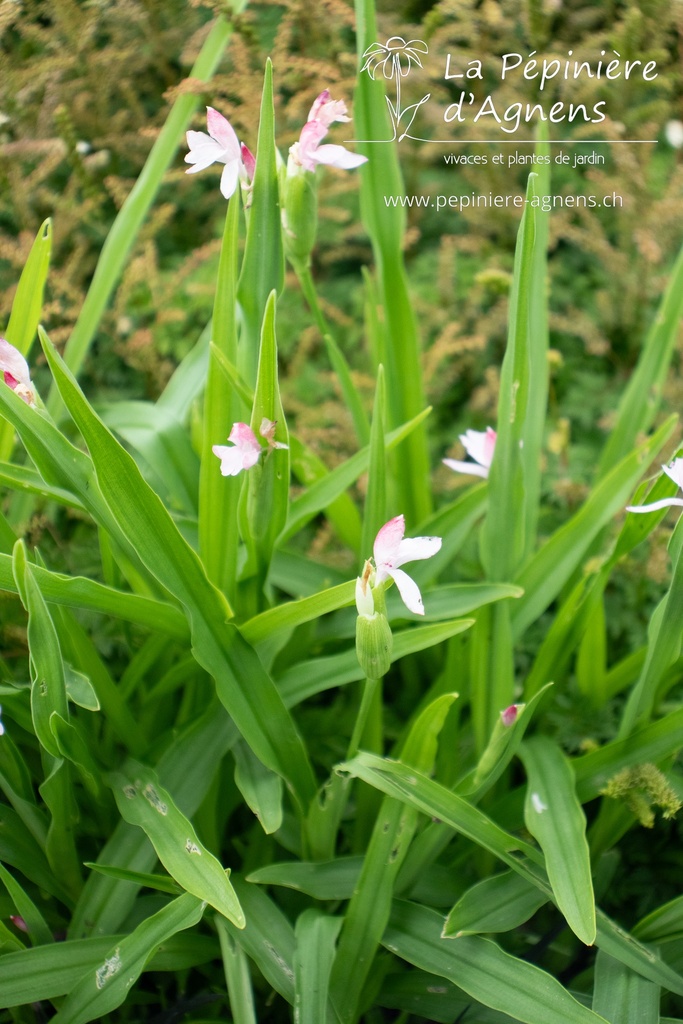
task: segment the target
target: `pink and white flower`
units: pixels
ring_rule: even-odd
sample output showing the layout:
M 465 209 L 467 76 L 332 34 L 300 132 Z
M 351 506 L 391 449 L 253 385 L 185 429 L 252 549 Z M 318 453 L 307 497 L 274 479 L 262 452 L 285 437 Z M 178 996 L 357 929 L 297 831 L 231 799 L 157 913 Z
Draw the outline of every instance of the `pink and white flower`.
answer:
M 450 459 L 442 459 L 443 463 L 456 472 L 487 478 L 494 454 L 496 441 L 496 431 L 488 426 L 484 432 L 475 431 L 470 429 L 463 434 L 459 438 L 467 453 L 475 462 L 468 462 Z
M 287 173 L 289 177 L 304 171 L 314 172 L 319 163 L 343 169 L 352 169 L 362 165 L 368 158 L 351 152 L 341 145 L 319 145 L 334 122 L 345 122 L 350 121 L 344 101 L 333 101 L 328 90 L 324 90 L 315 100 L 310 110 L 308 120 L 302 129 L 299 140 L 290 147 Z
M 287 449 L 289 445 L 273 440 L 277 423 L 264 417 L 261 422 L 259 432 L 261 436 L 267 443 L 267 448 L 263 447 L 248 424 L 241 422 L 233 423 L 228 441 L 232 442 L 232 447 L 216 445 L 212 446 L 212 451 L 221 461 L 220 469 L 223 476 L 235 476 L 244 470 L 248 470 L 254 466 L 263 452 L 272 449 Z
M 678 497 L 668 497 L 643 506 L 627 506 L 627 511 L 639 513 L 656 511 L 671 506 L 678 506 L 683 507 L 683 498 Z M 683 458 L 677 458 L 668 466 L 663 465 L 662 469 L 679 488 L 683 488 Z
M 424 615 L 424 607 L 419 588 L 413 579 L 399 567 L 405 563 L 430 558 L 441 549 L 442 539 L 438 537 L 422 537 L 405 539 L 405 520 L 403 515 L 399 515 L 388 522 L 380 529 L 375 539 L 373 550 L 375 569 L 374 588 L 391 578 L 396 583 L 401 597 L 407 608 L 415 614 Z M 357 598 L 361 596 L 357 584 Z M 366 597 L 363 593 L 361 599 Z
M 227 119 L 212 107 L 207 107 L 207 133 L 189 130 L 186 134 L 187 143 L 190 151 L 185 157 L 185 162 L 195 165 L 187 169 L 187 173 L 196 173 L 205 169 L 215 162 L 225 164 L 221 177 L 220 190 L 225 199 L 229 199 L 235 191 L 239 178 L 245 175 L 243 152 L 236 134 Z
M 0 372 L 3 376 L 4 383 L 8 386 L 27 404 L 33 407 L 36 403 L 36 391 L 30 379 L 30 372 L 26 360 L 16 348 L 3 338 L 0 338 Z

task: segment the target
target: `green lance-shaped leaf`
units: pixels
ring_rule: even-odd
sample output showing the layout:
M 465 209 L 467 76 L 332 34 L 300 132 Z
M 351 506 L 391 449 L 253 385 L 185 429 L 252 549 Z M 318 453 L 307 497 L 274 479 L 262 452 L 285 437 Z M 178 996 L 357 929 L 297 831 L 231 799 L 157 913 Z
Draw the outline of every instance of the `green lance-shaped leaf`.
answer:
M 248 881 L 266 885 L 280 885 L 306 894 L 317 900 L 335 900 L 350 899 L 357 885 L 364 859 L 362 856 L 346 856 L 324 861 L 289 861 L 267 865 L 250 873 Z
M 387 521 L 386 462 L 384 439 L 385 405 L 386 405 L 384 369 L 380 364 L 378 368 L 375 398 L 369 448 L 369 461 L 368 484 L 365 502 L 361 548 L 362 558 L 369 558 L 376 535 L 382 525 Z
M 259 820 L 266 834 L 272 834 L 281 827 L 283 814 L 283 789 L 280 777 L 267 770 L 255 756 L 248 746 L 242 742 L 238 742 L 232 749 L 236 764 L 235 773 L 235 782 L 245 801 Z
M 651 426 L 660 404 L 662 392 L 673 353 L 683 310 L 683 247 L 672 270 L 668 286 L 663 296 L 653 324 L 647 336 L 636 367 L 621 398 L 616 422 L 601 456 L 598 467 L 598 477 L 602 477 L 627 455 L 632 448 L 639 434 L 648 430 Z
M 189 636 L 189 627 L 183 613 L 175 606 L 155 599 L 120 591 L 84 577 L 67 575 L 51 571 L 40 566 L 31 566 L 31 572 L 47 602 L 73 608 L 82 608 L 135 623 L 150 629 L 178 637 Z M 17 586 L 12 573 L 12 560 L 10 555 L 0 554 L 0 590 L 18 593 Z
M 467 934 L 504 932 L 520 927 L 547 901 L 545 895 L 535 886 L 514 872 L 508 871 L 485 879 L 468 889 L 449 913 L 443 929 L 443 937 L 458 938 Z
M 417 814 L 394 799 L 384 799 L 379 811 L 358 883 L 346 913 L 331 978 L 330 996 L 340 1021 L 349 1023 L 358 1020 L 362 990 L 388 920 L 395 879 L 414 834 L 417 823 Z M 425 709 L 414 724 L 406 740 L 402 755 L 407 763 L 427 772 L 432 770 L 437 750 L 438 735 L 456 694 L 447 694 L 438 698 Z
M 90 1021 L 101 1020 L 125 1001 L 132 986 L 144 969 L 147 962 L 163 942 L 176 933 L 198 923 L 204 911 L 204 904 L 192 895 L 186 893 L 140 924 L 134 931 L 112 947 L 95 970 L 90 969 L 69 993 L 53 1020 L 57 1024 L 86 1024 Z
M 219 938 L 231 1012 L 234 1024 L 257 1024 L 248 959 L 244 951 L 234 939 L 229 930 L 224 918 L 217 915 L 214 919 Z
M 212 450 L 213 445 L 225 443 L 234 422 L 242 420 L 242 404 L 232 388 L 226 387 L 220 361 L 221 355 L 233 365 L 237 360 L 236 286 L 237 279 L 240 190 L 229 201 L 220 256 L 212 322 L 212 341 L 205 395 L 199 494 L 199 547 L 202 561 L 212 582 L 227 595 L 231 604 L 235 601 L 237 555 L 238 545 L 237 510 L 242 481 L 238 478 L 222 477 L 218 469 L 218 461 Z
M 143 829 L 152 843 L 159 859 L 171 876 L 188 892 L 211 905 L 239 928 L 244 927 L 245 919 L 238 899 L 224 869 L 214 855 L 200 842 L 190 821 L 177 807 L 169 793 L 161 787 L 155 773 L 146 767 L 130 761 L 126 771 L 111 773 L 109 780 L 120 812 L 124 820 Z
M 56 759 L 62 756 L 50 726 L 50 717 L 54 711 L 67 721 L 69 716 L 62 655 L 55 627 L 39 588 L 33 576 L 32 568 L 28 562 L 23 541 L 17 541 L 13 555 L 13 571 L 18 591 L 29 616 L 28 628 L 31 674 L 31 710 L 35 732 L 43 748 Z
M 601 1015 L 612 1024 L 660 1024 L 659 1006 L 660 998 L 659 986 L 645 979 L 600 949 L 596 961 L 592 1008 L 594 1012 Z
M 256 380 L 260 332 L 269 295 L 274 289 L 277 294 L 281 291 L 284 278 L 284 262 L 279 191 L 274 134 L 274 121 L 272 64 L 269 58 L 266 62 L 261 106 L 255 174 L 252 189 L 252 198 L 245 249 L 237 290 L 237 295 L 243 314 L 243 329 L 238 348 L 237 369 L 248 385 L 254 387 Z
M 575 781 L 570 764 L 556 744 L 546 737 L 538 736 L 524 742 L 520 749 L 528 780 L 524 814 L 526 827 L 538 842 L 544 854 L 548 876 L 559 908 L 573 931 L 586 945 L 593 945 L 596 937 L 596 915 L 590 863 L 590 854 L 585 832 L 587 824 L 583 810 L 576 794 Z
M 286 523 L 288 510 L 290 465 L 287 428 L 279 390 L 275 320 L 276 292 L 272 291 L 268 297 L 261 334 L 257 379 L 251 416 L 251 428 L 256 437 L 261 437 L 261 429 L 264 419 L 275 424 L 274 434 L 267 440 L 283 448 L 271 447 L 269 442 L 267 449 L 257 463 L 246 475 L 246 489 L 247 547 L 250 540 L 255 544 L 258 558 L 262 566 L 268 567 L 276 539 Z
M 537 174 L 531 173 L 528 180 L 527 201 L 517 237 L 512 288 L 510 298 L 508 342 L 502 367 L 495 453 L 488 478 L 489 507 L 482 534 L 482 559 L 489 579 L 506 580 L 513 579 L 528 546 L 530 517 L 536 518 L 537 509 L 529 507 L 530 494 L 527 490 L 525 444 L 530 423 L 527 419 L 532 377 L 532 357 L 537 363 L 542 355 L 540 346 L 532 347 L 532 303 L 533 289 L 539 286 L 537 247 L 541 238 L 536 223 L 538 212 L 533 203 L 537 197 Z M 536 411 L 532 417 L 534 431 L 542 429 Z M 537 458 L 539 445 L 535 436 L 532 457 Z
M 183 538 L 157 496 L 143 479 L 133 459 L 118 443 L 92 410 L 76 382 L 45 335 L 41 334 L 47 358 L 64 400 L 87 444 L 94 464 L 101 493 L 125 538 L 152 574 L 184 605 L 191 624 L 193 652 L 196 659 L 214 678 L 219 696 L 257 757 L 269 768 L 285 778 L 302 808 L 306 806 L 315 793 L 313 774 L 304 748 L 291 717 L 254 651 L 229 621 L 230 610 L 224 598 L 210 583 L 196 554 Z
M 359 142 L 355 148 L 369 158 L 361 170 L 361 210 L 363 222 L 371 239 L 377 271 L 378 290 L 384 310 L 386 346 L 383 351 L 386 361 L 389 425 L 394 427 L 416 416 L 424 406 L 424 400 L 418 328 L 409 294 L 403 254 L 403 239 L 405 228 L 405 211 L 401 205 L 391 206 L 385 202 L 385 195 L 403 195 L 404 188 L 396 146 L 387 142 L 392 137 L 381 74 L 374 80 L 365 72 L 359 75 L 354 98 L 354 119 L 357 137 L 368 142 Z M 399 506 L 413 527 L 430 513 L 429 466 L 426 431 L 420 427 L 408 441 L 403 452 L 398 483 Z M 374 0 L 355 0 L 358 60 L 362 67 L 365 50 L 377 40 Z
M 683 612 L 683 527 L 679 518 L 672 540 L 671 547 L 674 560 L 672 578 L 668 592 L 653 615 L 649 627 L 646 660 L 639 678 L 627 701 L 619 731 L 619 739 L 626 738 L 641 718 L 647 719 L 651 716 L 657 697 L 657 689 L 664 673 L 681 654 L 681 619 Z
M 296 922 L 295 933 L 297 945 L 294 962 L 295 978 L 295 1012 L 297 1024 L 323 1024 L 328 1021 L 332 1024 L 334 1019 L 328 1000 L 329 981 L 335 954 L 335 944 L 343 919 L 328 916 L 315 909 L 308 909 L 301 914 Z
M 571 996 L 555 978 L 538 968 L 506 953 L 492 941 L 476 936 L 465 936 L 455 939 L 443 938 L 444 919 L 436 912 L 417 905 L 397 902 L 383 940 L 387 949 L 416 966 L 448 979 L 481 1003 L 510 1015 L 514 1020 L 531 1024 L 605 1024 L 604 1018 L 584 1006 Z
M 76 376 L 83 363 L 104 311 L 163 179 L 199 101 L 196 95 L 184 92 L 176 99 L 135 184 L 120 210 L 104 245 L 87 296 L 65 350 L 65 362 Z M 232 33 L 232 26 L 222 17 L 217 17 L 189 74 L 192 80 L 207 81 L 212 77 Z M 50 396 L 49 408 L 54 413 L 57 403 L 57 394 Z

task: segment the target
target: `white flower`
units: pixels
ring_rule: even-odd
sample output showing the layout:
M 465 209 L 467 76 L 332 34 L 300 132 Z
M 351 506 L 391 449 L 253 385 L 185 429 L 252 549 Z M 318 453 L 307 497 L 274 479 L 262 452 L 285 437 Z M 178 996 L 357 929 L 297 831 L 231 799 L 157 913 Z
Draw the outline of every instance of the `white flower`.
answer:
M 487 426 L 485 433 L 469 429 L 459 438 L 467 453 L 475 462 L 467 462 L 450 459 L 442 459 L 443 463 L 456 472 L 487 478 L 494 454 L 496 441 L 496 431 Z
M 251 469 L 257 462 L 261 454 L 266 451 L 260 443 L 251 428 L 246 423 L 238 422 L 233 424 L 228 440 L 233 443 L 232 447 L 216 445 L 212 446 L 212 451 L 221 461 L 221 475 L 226 476 L 237 476 L 241 471 Z M 288 445 L 274 440 L 277 423 L 264 417 L 260 423 L 259 433 L 266 441 L 269 449 L 287 449 Z
M 185 162 L 193 164 L 185 173 L 196 173 L 205 169 L 215 162 L 225 164 L 220 183 L 220 189 L 223 196 L 228 200 L 235 191 L 240 176 L 245 174 L 240 144 L 234 130 L 226 118 L 212 107 L 207 107 L 207 124 L 208 134 L 190 130 L 185 134 L 190 151 L 185 157 Z
M 26 360 L 16 348 L 3 338 L 0 338 L 0 372 L 3 376 L 4 383 L 12 389 L 27 405 L 34 406 L 36 402 L 36 394 L 35 389 L 30 379 L 30 372 Z
M 436 554 L 441 547 L 442 541 L 440 537 L 423 537 L 404 539 L 405 529 L 405 520 L 402 514 L 388 521 L 379 531 L 374 542 L 373 552 L 375 564 L 375 574 L 374 587 L 378 586 L 389 578 L 393 579 L 397 586 L 401 597 L 407 608 L 415 614 L 424 615 L 424 608 L 420 591 L 416 583 L 399 567 L 407 562 L 429 558 Z
M 627 506 L 627 511 L 639 513 L 655 511 L 671 506 L 679 506 L 683 507 L 683 498 L 668 497 L 643 506 Z M 683 458 L 677 458 L 672 462 L 670 466 L 662 466 L 663 471 L 676 483 L 679 488 L 683 488 Z
M 5 732 L 5 728 L 0 718 L 0 736 L 2 736 Z M 0 705 L 0 715 L 2 711 L 2 708 Z

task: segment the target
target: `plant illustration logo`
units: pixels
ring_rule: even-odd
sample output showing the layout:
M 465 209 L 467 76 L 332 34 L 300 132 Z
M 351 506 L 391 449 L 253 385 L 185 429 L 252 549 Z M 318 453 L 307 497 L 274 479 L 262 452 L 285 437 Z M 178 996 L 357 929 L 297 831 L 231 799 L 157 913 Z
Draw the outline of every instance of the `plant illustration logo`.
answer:
M 424 41 L 417 39 L 407 41 L 401 36 L 392 36 L 383 44 L 376 42 L 370 45 L 363 54 L 364 63 L 361 69 L 361 73 L 366 71 L 374 81 L 380 70 L 386 80 L 394 82 L 395 94 L 395 103 L 386 95 L 393 128 L 393 138 L 387 141 L 401 140 L 406 137 L 420 106 L 428 100 L 431 94 L 427 94 L 419 102 L 401 108 L 401 82 L 410 72 L 412 65 L 423 66 L 420 56 L 428 54 L 428 46 Z M 404 125 L 398 129 L 402 120 Z

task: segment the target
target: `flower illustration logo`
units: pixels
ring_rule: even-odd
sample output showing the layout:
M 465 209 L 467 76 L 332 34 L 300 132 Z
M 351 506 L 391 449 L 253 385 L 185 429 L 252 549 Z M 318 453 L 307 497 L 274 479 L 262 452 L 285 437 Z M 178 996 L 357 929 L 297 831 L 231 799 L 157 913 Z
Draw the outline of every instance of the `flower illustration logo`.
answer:
M 422 68 L 419 54 L 426 54 L 428 50 L 427 44 L 420 40 L 412 40 L 408 42 L 400 36 L 393 36 L 383 45 L 379 43 L 374 43 L 364 52 L 365 63 L 361 71 L 367 70 L 374 81 L 377 70 L 382 69 L 385 78 L 390 80 L 399 76 L 405 77 L 408 73 L 413 62 Z
M 380 69 L 386 81 L 394 81 L 396 97 L 395 103 L 387 96 L 386 98 L 393 126 L 393 138 L 401 140 L 407 136 L 418 109 L 425 102 L 429 99 L 430 93 L 423 97 L 420 102 L 401 108 L 401 80 L 408 75 L 413 65 L 423 67 L 420 55 L 428 54 L 428 46 L 424 41 L 417 39 L 407 41 L 401 36 L 392 36 L 383 44 L 376 42 L 370 45 L 363 54 L 364 63 L 360 72 L 366 71 L 374 81 Z M 399 122 L 407 117 L 407 122 L 399 137 L 398 132 Z

